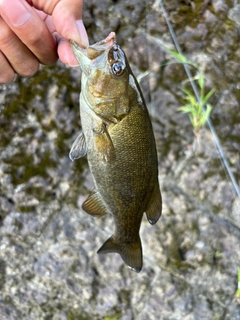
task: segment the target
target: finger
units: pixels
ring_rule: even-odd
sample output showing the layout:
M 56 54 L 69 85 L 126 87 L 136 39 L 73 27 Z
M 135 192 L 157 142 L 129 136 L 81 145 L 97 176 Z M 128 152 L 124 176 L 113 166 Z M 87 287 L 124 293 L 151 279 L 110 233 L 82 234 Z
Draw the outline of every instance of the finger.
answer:
M 79 65 L 78 61 L 77 61 L 73 52 L 70 46 L 70 45 L 69 41 L 63 38 L 59 39 L 61 40 L 58 39 L 59 44 L 58 45 L 58 54 L 61 61 L 66 64 L 72 67 L 77 66 Z M 59 38 L 59 35 L 58 36 Z
M 32 5 L 36 8 L 50 15 L 53 13 L 54 9 L 58 3 L 59 1 L 60 0 L 27 0 L 28 3 Z M 73 1 L 69 1 L 69 3 L 72 2 L 74 2 L 74 0 Z M 82 0 L 81 0 L 77 3 L 82 2 Z M 62 0 L 60 1 L 65 1 L 66 0 Z
M 10 82 L 14 79 L 15 73 L 13 69 L 6 58 L 5 57 L 1 51 L 0 52 L 0 67 L 1 65 L 0 74 L 0 84 L 6 84 Z
M 82 8 L 83 0 L 61 0 L 55 7 L 52 15 L 54 24 L 58 33 L 64 38 L 73 40 L 83 47 L 85 47 L 89 45 L 88 37 L 82 20 Z M 62 19 L 59 18 L 62 17 Z
M 34 9 L 35 11 L 41 19 L 42 21 L 46 21 L 44 20 L 49 16 L 47 14 L 42 11 L 38 10 L 35 8 Z
M 9 76 L 10 69 L 13 69 L 17 73 L 22 76 L 30 76 L 34 74 L 38 71 L 39 66 L 39 62 L 37 58 L 33 54 L 21 41 L 13 32 L 0 16 L 0 49 L 8 63 L 8 68 L 6 63 L 2 57 L 4 65 L 0 64 L 0 73 L 3 78 L 6 71 L 6 77 L 10 77 Z
M 24 0 L 0 0 L 0 14 L 12 30 L 19 38 L 33 53 L 38 59 L 41 63 L 46 64 L 51 64 L 55 63 L 58 57 L 57 56 L 56 43 L 54 38 L 48 29 L 45 23 L 32 7 Z
M 53 21 L 57 32 L 64 38 L 73 40 L 83 47 L 87 47 L 89 43 L 87 34 L 84 26 L 82 20 L 82 14 L 83 0 L 31 0 L 31 2 L 37 9 L 41 10 L 50 15 L 52 15 Z
M 44 21 L 45 21 L 45 23 L 48 29 L 51 33 L 54 37 L 53 33 L 57 30 L 56 29 L 54 25 L 52 20 L 52 16 L 48 15 L 47 15 Z

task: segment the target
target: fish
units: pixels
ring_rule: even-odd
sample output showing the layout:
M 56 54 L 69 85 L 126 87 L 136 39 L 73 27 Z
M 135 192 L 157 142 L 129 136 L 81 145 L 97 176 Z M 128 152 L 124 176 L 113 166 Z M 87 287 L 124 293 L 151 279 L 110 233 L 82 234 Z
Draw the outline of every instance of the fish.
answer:
M 143 263 L 141 240 L 139 234 L 142 217 L 145 212 L 150 224 L 154 224 L 160 219 L 162 208 L 162 201 L 158 178 L 158 160 L 154 135 L 150 117 L 139 85 L 131 69 L 124 51 L 117 43 L 115 33 L 111 32 L 105 39 L 85 48 L 80 47 L 74 40 L 70 42 L 73 51 L 82 71 L 80 101 L 80 115 L 82 127 L 82 131 L 72 145 L 69 156 L 72 161 L 87 155 L 88 164 L 93 178 L 94 188 L 82 205 L 82 209 L 87 213 L 95 217 L 98 217 L 112 213 L 115 227 L 114 233 L 101 247 L 96 253 L 102 254 L 109 253 L 118 253 L 129 268 L 137 272 L 141 271 Z

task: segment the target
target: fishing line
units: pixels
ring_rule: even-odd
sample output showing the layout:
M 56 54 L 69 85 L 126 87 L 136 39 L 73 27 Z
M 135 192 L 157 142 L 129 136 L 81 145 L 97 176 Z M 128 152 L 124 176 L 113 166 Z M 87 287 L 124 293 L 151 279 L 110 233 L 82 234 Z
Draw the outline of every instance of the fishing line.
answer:
M 217 147 L 218 151 L 220 155 L 220 158 L 230 178 L 236 194 L 240 199 L 240 190 L 235 178 L 232 172 L 228 161 L 226 157 L 224 152 L 217 134 L 214 128 L 211 120 L 209 116 L 207 119 L 207 123 L 210 130 L 212 134 L 214 142 Z M 160 6 L 165 19 L 167 24 L 173 41 L 178 53 L 181 55 L 183 55 L 174 31 L 171 24 L 167 13 L 163 4 L 163 0 L 158 0 Z M 197 100 L 199 104 L 200 102 L 200 96 L 198 90 L 194 81 L 193 80 L 189 66 L 185 63 L 183 63 L 184 68 L 188 77 L 193 90 Z M 204 113 L 205 111 L 205 107 L 202 107 L 203 111 Z
M 148 7 L 148 0 L 145 0 L 145 19 L 143 20 L 144 22 L 144 28 L 147 35 L 148 33 L 148 28 L 147 17 L 153 9 Z M 147 100 L 151 106 L 151 93 L 150 86 L 148 78 L 147 79 L 146 83 L 147 89 Z M 150 62 L 149 52 L 148 41 L 146 37 L 146 48 L 147 46 L 146 55 L 146 59 L 148 67 L 148 69 L 149 70 L 149 64 L 150 66 L 149 60 Z M 147 76 L 149 73 L 149 71 L 148 71 L 146 73 Z M 142 78 L 144 78 L 144 74 L 143 73 Z M 140 79 L 138 80 L 140 80 L 139 82 L 142 80 Z

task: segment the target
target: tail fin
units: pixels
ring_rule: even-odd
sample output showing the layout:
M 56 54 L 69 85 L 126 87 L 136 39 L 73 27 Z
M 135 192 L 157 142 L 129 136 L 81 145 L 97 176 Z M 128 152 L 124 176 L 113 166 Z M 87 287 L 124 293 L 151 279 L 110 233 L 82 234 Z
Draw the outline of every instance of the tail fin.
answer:
M 140 237 L 137 238 L 139 239 L 135 242 L 129 243 L 121 243 L 117 242 L 114 238 L 114 236 L 111 236 L 102 246 L 98 251 L 97 253 L 103 254 L 107 253 L 111 253 L 115 252 L 120 254 L 123 260 L 133 271 L 140 272 L 142 268 L 142 250 Z

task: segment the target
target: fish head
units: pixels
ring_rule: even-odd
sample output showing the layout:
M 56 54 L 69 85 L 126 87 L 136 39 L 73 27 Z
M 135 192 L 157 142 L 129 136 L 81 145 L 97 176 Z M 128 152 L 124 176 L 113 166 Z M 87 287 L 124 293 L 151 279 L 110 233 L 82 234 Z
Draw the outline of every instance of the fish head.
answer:
M 84 49 L 79 46 L 74 42 L 71 42 L 72 49 L 79 63 L 83 73 L 82 78 L 82 93 L 92 109 L 105 118 L 109 118 L 110 122 L 116 122 L 118 117 L 123 116 L 127 112 L 129 103 L 128 100 L 129 70 L 125 54 L 116 41 L 115 33 L 111 32 L 106 39 L 99 42 Z

